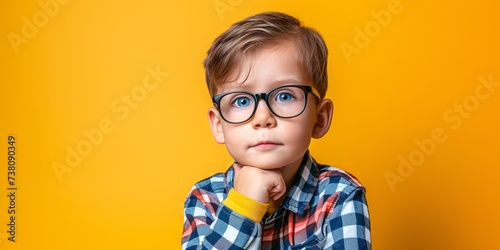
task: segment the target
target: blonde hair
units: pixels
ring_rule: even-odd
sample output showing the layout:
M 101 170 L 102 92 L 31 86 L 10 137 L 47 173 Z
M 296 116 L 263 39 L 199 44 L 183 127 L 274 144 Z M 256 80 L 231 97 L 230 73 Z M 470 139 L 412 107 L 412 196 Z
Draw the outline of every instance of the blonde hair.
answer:
M 327 75 L 327 59 L 328 53 L 326 45 L 320 34 L 315 30 L 305 26 L 297 19 L 287 14 L 276 12 L 264 12 L 247 18 L 234 24 L 226 31 L 216 38 L 214 42 L 208 51 L 204 64 L 207 86 L 212 97 L 216 94 L 218 86 L 228 81 L 229 76 L 242 61 L 247 56 L 261 47 L 267 45 L 289 40 L 293 41 L 298 51 L 298 64 L 306 78 L 312 81 L 312 85 L 320 94 L 323 99 L 327 89 L 328 82 Z

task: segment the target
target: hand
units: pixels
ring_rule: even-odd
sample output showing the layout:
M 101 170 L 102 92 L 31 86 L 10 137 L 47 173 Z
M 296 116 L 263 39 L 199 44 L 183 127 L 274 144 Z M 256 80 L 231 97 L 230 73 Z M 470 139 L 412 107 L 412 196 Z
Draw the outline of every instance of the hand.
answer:
M 242 166 L 236 162 L 233 166 L 235 171 L 234 187 L 236 191 L 256 201 L 263 203 L 268 203 L 269 199 L 278 200 L 286 191 L 286 186 L 283 178 L 281 174 L 278 170 L 265 170 L 249 166 Z

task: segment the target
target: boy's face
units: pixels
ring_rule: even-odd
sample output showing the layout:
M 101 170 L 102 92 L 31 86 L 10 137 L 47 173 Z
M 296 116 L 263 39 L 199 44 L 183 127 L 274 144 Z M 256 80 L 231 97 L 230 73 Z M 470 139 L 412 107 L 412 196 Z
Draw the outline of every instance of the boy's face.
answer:
M 232 124 L 223 120 L 218 110 L 213 107 L 209 109 L 209 119 L 213 134 L 218 143 L 225 143 L 227 150 L 236 161 L 245 166 L 251 166 L 263 169 L 277 169 L 290 166 L 298 166 L 310 143 L 311 137 L 320 138 L 326 133 L 330 125 L 333 106 L 330 100 L 322 100 L 319 104 L 313 94 L 309 93 L 307 97 L 307 104 L 303 113 L 296 117 L 290 118 L 280 118 L 273 114 L 263 99 L 259 100 L 254 114 L 250 120 L 237 124 Z M 287 85 L 299 85 L 312 86 L 304 77 L 297 63 L 297 54 L 294 44 L 290 42 L 283 42 L 278 45 L 263 47 L 246 58 L 239 69 L 239 74 L 228 77 L 233 81 L 224 84 L 218 88 L 218 94 L 236 91 L 245 91 L 253 94 L 258 93 L 265 93 L 277 87 Z

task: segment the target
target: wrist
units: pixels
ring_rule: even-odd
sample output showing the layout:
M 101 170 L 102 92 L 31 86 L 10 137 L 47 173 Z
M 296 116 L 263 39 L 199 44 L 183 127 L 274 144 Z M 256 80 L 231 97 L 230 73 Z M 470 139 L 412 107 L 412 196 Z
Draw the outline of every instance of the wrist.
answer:
M 243 188 L 235 186 L 233 189 L 240 194 L 253 200 L 257 202 L 264 203 L 268 203 L 269 199 L 269 194 L 266 189 L 263 191 L 255 188 L 260 187 L 260 185 L 259 184 L 255 184 L 253 185 L 249 185 Z

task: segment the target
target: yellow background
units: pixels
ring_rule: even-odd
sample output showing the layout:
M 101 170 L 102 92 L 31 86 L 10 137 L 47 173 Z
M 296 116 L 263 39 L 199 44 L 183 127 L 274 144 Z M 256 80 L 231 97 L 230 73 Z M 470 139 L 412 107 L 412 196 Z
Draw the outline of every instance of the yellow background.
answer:
M 182 226 L 182 206 L 185 196 L 196 181 L 226 169 L 232 161 L 223 146 L 215 143 L 209 130 L 205 112 L 211 104 L 205 85 L 202 62 L 213 39 L 235 22 L 255 13 L 272 10 L 292 14 L 322 33 L 329 47 L 329 96 L 336 106 L 333 124 L 327 136 L 312 143 L 311 152 L 319 162 L 332 164 L 353 173 L 367 187 L 374 249 L 498 249 L 500 158 L 500 45 L 499 21 L 500 5 L 495 1 L 456 1 L 402 0 L 383 25 L 373 14 L 393 8 L 399 3 L 390 0 L 364 1 L 252 1 L 245 0 L 195 1 L 6 1 L 2 0 L 0 10 L 0 160 L 0 249 L 179 249 Z M 10 133 L 16 136 L 17 157 L 16 242 L 7 241 L 7 137 Z M 59 180 L 53 168 L 56 163 L 66 164 L 68 152 L 77 149 L 88 154 Z M 143 79 L 149 77 L 148 67 L 169 73 L 156 87 L 144 92 Z M 415 140 L 428 142 L 435 130 L 442 131 L 441 142 L 427 148 L 428 154 L 423 155 Z M 95 131 L 105 122 L 102 140 L 90 145 L 84 131 Z M 355 46 L 358 37 L 357 51 L 347 57 L 340 44 Z M 477 78 L 498 82 L 490 92 Z M 401 168 L 401 157 L 413 162 L 412 167 Z M 16 35 L 25 39 L 17 45 L 10 40 Z M 359 31 L 372 33 L 363 42 Z M 126 106 L 124 96 L 132 96 L 131 106 Z M 55 3 L 46 11 L 42 3 Z M 460 114 L 458 105 L 469 108 Z M 26 20 L 37 29 L 27 29 Z

